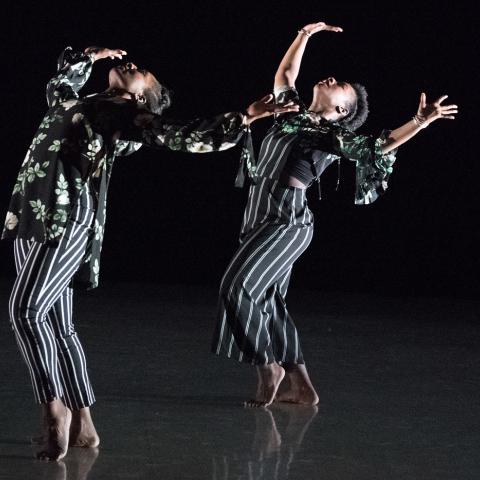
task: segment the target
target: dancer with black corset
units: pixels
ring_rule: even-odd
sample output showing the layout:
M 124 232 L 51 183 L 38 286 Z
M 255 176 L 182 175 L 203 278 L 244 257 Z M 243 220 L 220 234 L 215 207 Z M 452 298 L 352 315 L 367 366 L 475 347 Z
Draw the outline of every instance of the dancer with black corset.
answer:
M 394 131 L 383 131 L 378 137 L 359 135 L 353 132 L 366 121 L 368 111 L 366 90 L 363 86 L 329 77 L 316 83 L 313 88 L 313 98 L 308 108 L 303 103 L 295 86 L 305 48 L 311 36 L 321 31 L 342 32 L 341 28 L 320 22 L 307 25 L 300 30 L 282 60 L 275 75 L 274 91 L 277 102 L 294 102 L 300 106 L 299 113 L 278 114 L 261 146 L 258 164 L 245 165 L 251 184 L 240 235 L 240 245 L 227 268 L 221 283 L 217 324 L 211 351 L 257 366 L 258 381 L 256 396 L 245 405 L 256 407 L 269 405 L 275 400 L 303 404 L 317 404 L 318 397 L 307 372 L 297 330 L 287 309 L 285 299 L 293 265 L 311 242 L 313 231 L 313 216 L 307 205 L 306 189 L 315 182 L 329 165 L 343 158 L 355 161 L 356 183 L 355 204 L 370 204 L 385 192 L 395 159 L 396 149 L 438 119 L 453 119 L 457 111 L 457 105 L 442 105 L 446 95 L 429 105 L 423 92 L 416 115 Z M 277 397 L 278 389 L 284 378 L 288 379 L 288 389 Z

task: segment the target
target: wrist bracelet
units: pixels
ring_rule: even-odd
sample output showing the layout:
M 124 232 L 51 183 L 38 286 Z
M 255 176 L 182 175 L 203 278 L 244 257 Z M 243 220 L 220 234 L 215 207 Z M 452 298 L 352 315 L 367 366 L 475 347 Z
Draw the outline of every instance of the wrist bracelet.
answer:
M 304 34 L 305 36 L 310 37 L 312 34 L 304 29 L 303 28 L 299 30 L 298 29 L 298 33 Z
M 426 118 L 417 114 L 413 116 L 412 119 L 416 125 L 420 128 L 426 128 L 428 125 Z

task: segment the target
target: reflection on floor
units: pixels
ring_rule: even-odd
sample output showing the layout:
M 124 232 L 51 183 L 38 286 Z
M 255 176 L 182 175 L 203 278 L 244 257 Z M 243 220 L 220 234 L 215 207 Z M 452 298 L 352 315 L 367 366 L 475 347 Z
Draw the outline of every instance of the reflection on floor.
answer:
M 480 302 L 446 299 L 409 299 L 294 291 L 289 292 L 290 309 L 300 330 L 308 366 L 322 401 L 317 408 L 275 404 L 267 410 L 245 410 L 241 405 L 254 389 L 255 376 L 251 367 L 211 355 L 208 350 L 215 314 L 215 290 L 197 287 L 124 284 L 103 286 L 95 292 L 78 294 L 76 302 L 77 326 L 86 349 L 98 401 L 92 410 L 102 441 L 99 450 L 71 449 L 64 460 L 53 465 L 35 461 L 28 437 L 38 432 L 38 412 L 32 401 L 28 377 L 9 328 L 6 307 L 0 325 L 1 376 L 0 393 L 0 480 L 110 480 L 131 479 L 176 480 L 269 480 L 476 479 L 480 478 L 480 425 L 480 335 L 479 324 Z M 0 300 L 5 307 L 9 284 L 0 282 Z

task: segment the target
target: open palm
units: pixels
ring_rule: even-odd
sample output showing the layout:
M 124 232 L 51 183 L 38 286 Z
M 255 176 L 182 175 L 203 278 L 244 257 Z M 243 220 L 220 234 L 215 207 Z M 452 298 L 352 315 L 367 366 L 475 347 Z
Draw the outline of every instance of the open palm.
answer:
M 442 105 L 442 103 L 449 95 L 444 95 L 438 98 L 435 102 L 431 103 L 427 103 L 426 94 L 422 92 L 420 99 L 417 115 L 422 119 L 428 124 L 429 124 L 438 119 L 455 119 L 455 116 L 458 112 L 458 106 L 453 104 L 449 105 Z
M 309 34 L 313 34 L 322 31 L 344 32 L 343 31 L 342 27 L 329 25 L 324 22 L 318 22 L 316 23 L 309 24 L 305 26 L 304 26 L 302 30 L 303 30 L 309 33 Z

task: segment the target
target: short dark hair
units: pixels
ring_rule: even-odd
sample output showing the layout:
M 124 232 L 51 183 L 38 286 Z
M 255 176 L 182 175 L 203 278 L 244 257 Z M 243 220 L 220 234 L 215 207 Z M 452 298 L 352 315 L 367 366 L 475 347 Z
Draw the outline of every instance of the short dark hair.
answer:
M 143 93 L 146 99 L 146 108 L 152 112 L 160 115 L 167 108 L 171 105 L 172 101 L 172 91 L 166 87 L 155 80 L 149 88 L 145 89 Z
M 350 83 L 355 93 L 355 100 L 346 107 L 349 109 L 349 114 L 340 121 L 341 124 L 348 129 L 354 131 L 360 127 L 366 121 L 369 112 L 368 103 L 368 95 L 364 86 L 358 83 Z

